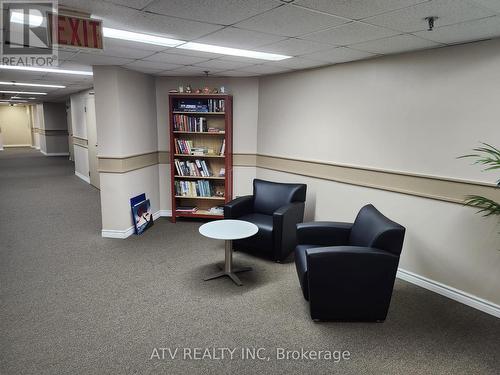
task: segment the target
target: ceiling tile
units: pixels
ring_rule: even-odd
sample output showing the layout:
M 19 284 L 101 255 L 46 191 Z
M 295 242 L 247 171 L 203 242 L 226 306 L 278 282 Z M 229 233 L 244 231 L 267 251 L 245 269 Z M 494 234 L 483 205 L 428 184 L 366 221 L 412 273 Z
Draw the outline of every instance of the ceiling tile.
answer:
M 239 23 L 234 26 L 251 30 L 292 37 L 297 36 L 341 24 L 346 22 L 346 20 L 338 17 L 328 15 L 289 5 L 285 5 L 272 10 Z
M 266 74 L 282 73 L 283 72 L 290 71 L 291 69 L 287 67 L 283 66 L 271 65 L 262 64 L 258 65 L 254 65 L 240 70 L 241 71 L 253 73 Z
M 241 71 L 235 70 L 227 70 L 229 71 L 225 71 L 215 74 L 218 76 L 237 77 L 249 77 L 261 75 L 258 73 L 254 73 Z
M 138 42 L 108 38 L 104 38 L 104 48 L 111 46 L 118 48 L 129 48 L 147 51 L 152 52 L 150 53 L 156 52 L 163 51 L 167 49 L 167 47 L 163 46 L 149 44 Z
M 330 63 L 338 63 L 357 60 L 368 58 L 376 55 L 368 52 L 360 51 L 344 47 L 339 47 L 324 51 L 317 52 L 303 56 L 308 59 L 322 61 Z
M 210 59 L 219 57 L 223 56 L 220 54 L 208 52 L 198 51 L 186 49 L 178 48 L 171 48 L 164 51 L 166 53 L 172 53 L 182 55 L 197 57 L 206 59 Z
M 76 55 L 76 54 L 80 52 L 78 50 L 74 50 L 70 52 L 58 50 L 60 51 L 57 52 L 58 56 L 58 60 L 60 61 L 69 60 Z
M 314 60 L 298 57 L 294 57 L 292 58 L 279 61 L 265 63 L 264 65 L 275 66 L 280 66 L 292 69 L 302 69 L 309 68 L 326 65 L 326 63 L 322 61 Z
M 155 0 L 145 8 L 146 11 L 193 20 L 197 20 L 205 22 L 223 25 L 230 25 L 252 16 L 259 14 L 280 5 L 277 1 L 265 0 L 205 0 L 201 1 L 197 0 L 171 0 L 167 1 L 161 0 Z
M 91 53 L 82 53 L 82 52 L 72 58 L 71 61 L 83 64 L 92 65 L 121 65 L 126 64 L 133 61 L 133 59 L 118 57 L 108 56 L 103 54 Z
M 321 11 L 331 14 L 352 19 L 361 19 L 367 17 L 417 4 L 429 0 L 344 0 L 295 0 L 294 4 Z
M 389 54 L 435 47 L 440 46 L 440 44 L 413 36 L 404 34 L 406 35 L 400 35 L 383 39 L 356 44 L 349 46 L 354 49 L 379 54 Z
M 90 13 L 98 18 L 103 19 L 104 23 L 107 27 L 122 29 L 129 31 L 148 33 L 181 40 L 190 40 L 215 31 L 223 27 L 221 26 L 184 19 L 145 12 L 99 0 L 60 0 L 58 5 L 64 5 L 71 8 L 85 11 Z
M 449 44 L 467 42 L 484 39 L 500 37 L 500 16 L 495 16 L 489 18 L 461 23 L 437 28 L 432 31 L 424 31 L 415 33 L 417 36 L 437 42 Z
M 486 8 L 491 10 L 500 14 L 500 1 L 496 0 L 471 0 L 475 3 Z
M 372 40 L 391 36 L 399 34 L 399 33 L 392 30 L 359 22 L 353 22 L 342 25 L 326 30 L 310 34 L 301 38 L 311 40 L 319 42 L 328 43 L 340 46 Z
M 226 70 L 231 70 L 245 67 L 246 66 L 252 65 L 244 62 L 233 61 L 218 59 L 215 59 L 204 62 L 194 65 L 201 67 L 205 70 L 215 69 L 219 71 Z
M 476 5 L 470 1 L 460 0 L 431 0 L 431 1 L 396 11 L 365 19 L 364 22 L 393 29 L 404 32 L 413 32 L 427 30 L 428 24 L 425 18 L 431 16 L 437 16 L 438 18 L 435 22 L 435 27 L 439 27 L 465 21 L 487 17 L 493 15 L 494 13 Z
M 104 43 L 104 49 L 102 52 L 103 54 L 108 56 L 128 58 L 135 59 L 140 59 L 151 55 L 155 52 L 146 50 L 128 47 L 114 44 L 115 43 Z M 101 53 L 99 50 L 94 53 Z
M 175 64 L 184 65 L 184 64 L 188 65 L 202 62 L 208 60 L 208 58 L 191 56 L 172 53 L 159 52 L 155 54 L 144 59 L 144 60 Z
M 194 66 L 183 66 L 181 67 L 176 69 L 170 70 L 168 71 L 176 75 L 188 74 L 190 75 L 205 76 L 204 70 L 208 70 L 206 68 Z M 212 73 L 216 73 L 222 71 L 227 69 L 210 69 Z M 161 75 L 169 75 L 165 73 L 167 72 L 162 72 Z
M 268 52 L 292 56 L 296 56 L 318 51 L 332 48 L 331 44 L 318 43 L 318 42 L 293 38 L 282 41 L 264 46 L 258 48 L 259 51 L 263 51 Z
M 158 72 L 166 70 L 170 70 L 175 69 L 180 67 L 180 65 L 174 64 L 164 63 L 151 61 L 139 60 L 122 66 L 125 68 L 136 69 L 143 69 L 139 71 L 147 71 L 149 72 L 154 71 Z
M 153 1 L 151 0 L 104 0 L 114 4 L 125 6 L 131 8 L 138 9 L 138 10 L 142 9 L 150 3 Z
M 250 49 L 259 46 L 276 42 L 284 39 L 285 37 L 254 31 L 241 29 L 233 27 L 228 27 L 196 40 L 196 42 L 236 48 Z

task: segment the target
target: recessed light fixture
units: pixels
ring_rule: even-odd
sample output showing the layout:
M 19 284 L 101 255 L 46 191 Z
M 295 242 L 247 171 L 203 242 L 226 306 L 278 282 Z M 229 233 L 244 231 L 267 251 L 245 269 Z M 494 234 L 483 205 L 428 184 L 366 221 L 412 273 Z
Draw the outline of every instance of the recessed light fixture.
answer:
M 150 44 L 168 47 L 174 47 L 186 42 L 168 38 L 147 34 L 139 33 L 116 29 L 111 28 L 103 27 L 103 36 L 109 38 L 125 40 L 138 42 L 148 44 Z
M 18 91 L 4 90 L 0 90 L 0 93 L 13 94 L 18 94 L 35 95 L 47 95 L 47 93 L 39 92 L 28 92 Z
M 56 88 L 66 88 L 66 86 L 62 85 L 41 84 L 32 83 L 12 82 L 4 82 L 0 81 L 0 85 L 17 86 L 37 87 Z
M 290 56 L 249 50 L 233 48 L 192 42 L 189 42 L 184 44 L 177 47 L 177 48 L 208 52 L 226 55 L 237 56 L 259 59 L 275 61 L 278 61 L 290 58 L 292 57 Z
M 29 101 L 25 100 L 0 100 L 0 102 L 5 103 L 26 103 Z
M 64 69 L 48 68 L 41 67 L 25 66 L 4 65 L 0 65 L 0 69 L 9 70 L 15 70 L 28 71 L 41 72 L 61 74 L 80 75 L 92 76 L 93 72 L 89 71 L 71 70 Z

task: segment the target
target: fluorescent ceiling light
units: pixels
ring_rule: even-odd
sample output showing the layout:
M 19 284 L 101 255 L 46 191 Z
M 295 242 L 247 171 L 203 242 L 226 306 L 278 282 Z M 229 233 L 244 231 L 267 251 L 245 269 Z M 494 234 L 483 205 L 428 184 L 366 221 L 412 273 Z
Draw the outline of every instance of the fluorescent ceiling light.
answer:
M 0 85 L 20 86 L 38 87 L 55 88 L 66 88 L 66 86 L 62 85 L 41 84 L 31 83 L 11 82 L 6 82 L 0 81 Z
M 7 103 L 12 103 L 10 102 L 17 103 L 26 103 L 29 101 L 25 100 L 0 100 L 0 102 Z
M 232 48 L 206 44 L 191 42 L 189 42 L 184 44 L 177 47 L 177 48 L 193 50 L 228 55 L 245 57 L 259 59 L 267 60 L 278 61 L 290 58 L 291 56 L 269 53 L 242 49 Z
M 24 66 L 4 65 L 0 65 L 0 69 L 9 70 L 15 70 L 30 71 L 39 72 L 54 73 L 63 74 L 84 75 L 91 76 L 94 74 L 90 71 L 70 70 L 65 69 L 47 68 L 42 67 Z
M 47 93 L 39 92 L 28 92 L 18 91 L 4 90 L 0 90 L 0 93 L 13 94 L 19 94 L 36 95 L 47 95 Z
M 107 38 L 119 39 L 138 42 L 148 44 L 158 45 L 168 47 L 174 47 L 186 42 L 182 41 L 158 36 L 115 29 L 111 28 L 103 27 L 103 36 Z

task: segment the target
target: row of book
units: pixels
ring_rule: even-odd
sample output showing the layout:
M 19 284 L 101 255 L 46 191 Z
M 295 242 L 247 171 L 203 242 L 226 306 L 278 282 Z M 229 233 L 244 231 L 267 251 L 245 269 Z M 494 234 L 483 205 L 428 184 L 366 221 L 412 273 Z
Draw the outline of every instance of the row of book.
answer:
M 177 212 L 186 213 L 195 213 L 198 211 L 198 207 L 194 206 L 177 206 L 176 209 Z M 213 206 L 215 207 L 211 207 L 207 210 L 209 214 L 218 215 L 223 215 L 224 211 L 223 206 Z
M 208 167 L 205 161 L 196 159 L 195 161 L 180 161 L 179 159 L 175 159 L 174 162 L 176 169 L 177 175 L 184 176 L 195 176 L 208 177 L 212 176 L 211 170 Z
M 174 106 L 174 111 L 185 112 L 225 112 L 225 99 L 208 99 L 204 100 L 192 99 L 180 99 Z
M 223 99 L 208 99 L 208 111 L 211 112 L 225 112 L 225 100 Z
M 175 114 L 174 113 L 173 118 L 174 131 L 195 132 L 207 132 L 209 131 L 207 123 L 207 119 L 204 117 L 194 117 L 185 115 Z
M 174 140 L 175 154 L 202 156 L 209 154 L 214 154 L 215 150 L 210 148 L 210 150 L 206 147 L 195 147 L 192 140 L 181 139 L 175 138 Z M 225 139 L 224 139 L 218 151 L 220 156 L 224 156 L 225 152 Z
M 203 180 L 199 180 L 195 181 L 175 181 L 174 185 L 175 187 L 175 196 L 196 197 L 211 197 L 215 195 L 214 190 L 212 186 L 209 181 Z
M 187 140 L 174 138 L 175 153 L 178 154 L 183 154 L 190 155 L 192 154 L 193 142 L 192 140 Z

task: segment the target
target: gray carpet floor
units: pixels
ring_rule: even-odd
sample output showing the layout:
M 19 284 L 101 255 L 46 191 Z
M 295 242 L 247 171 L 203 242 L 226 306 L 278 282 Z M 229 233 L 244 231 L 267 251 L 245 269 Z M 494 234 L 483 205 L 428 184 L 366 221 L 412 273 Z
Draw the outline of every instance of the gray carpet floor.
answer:
M 223 258 L 223 242 L 202 238 L 198 231 L 201 222 L 182 221 L 174 224 L 162 218 L 144 235 L 123 240 L 101 238 L 99 192 L 74 176 L 72 164 L 64 158 L 43 156 L 36 151 L 11 149 L 0 153 L 0 374 L 384 374 L 498 374 L 500 369 L 500 320 L 405 282 L 397 280 L 388 317 L 385 323 L 315 323 L 310 320 L 307 303 L 302 298 L 293 263 L 277 264 L 239 252 L 235 254 L 235 264 L 252 266 L 255 271 L 241 274 L 244 286 L 238 287 L 226 278 L 203 282 L 202 277 L 216 271 Z M 234 360 L 186 359 L 181 356 L 183 348 L 214 348 L 224 348 L 264 348 L 269 360 L 246 360 L 235 354 Z M 350 351 L 350 359 L 337 362 L 333 360 L 284 360 L 275 358 L 276 349 Z M 151 358 L 154 348 L 181 348 L 176 358 Z

